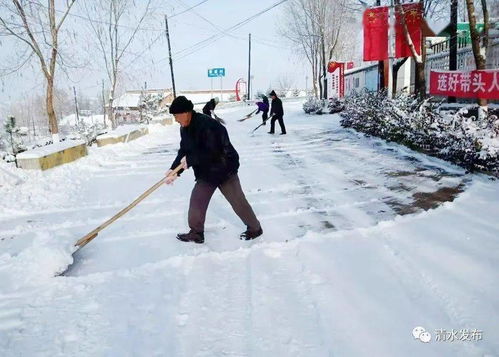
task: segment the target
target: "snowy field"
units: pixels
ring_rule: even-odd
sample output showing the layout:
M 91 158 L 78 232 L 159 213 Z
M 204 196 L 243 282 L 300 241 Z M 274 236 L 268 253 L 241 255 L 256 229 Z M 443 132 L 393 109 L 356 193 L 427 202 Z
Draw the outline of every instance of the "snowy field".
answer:
M 268 125 L 250 135 L 250 131 L 260 123 L 260 118 L 237 122 L 254 107 L 235 107 L 217 112 L 226 121 L 231 140 L 241 157 L 240 177 L 243 188 L 264 228 L 263 238 L 247 243 L 237 238 L 245 228 L 219 192 L 214 195 L 208 211 L 204 245 L 179 242 L 174 235 L 186 231 L 188 202 L 193 183 L 192 169 L 182 175 L 173 186 L 164 186 L 77 253 L 75 263 L 66 276 L 54 277 L 56 272 L 71 262 L 72 244 L 129 203 L 163 176 L 176 154 L 179 140 L 178 126 L 150 126 L 151 134 L 126 144 L 90 148 L 88 156 L 73 163 L 44 172 L 27 172 L 0 165 L 0 356 L 499 356 L 499 181 L 484 176 L 467 174 L 456 166 L 341 128 L 337 115 L 306 116 L 299 102 L 284 102 L 288 135 L 267 135 Z M 431 341 L 425 344 L 412 336 L 413 328 L 420 326 L 431 334 Z M 439 329 L 458 331 L 454 336 L 447 336 Z

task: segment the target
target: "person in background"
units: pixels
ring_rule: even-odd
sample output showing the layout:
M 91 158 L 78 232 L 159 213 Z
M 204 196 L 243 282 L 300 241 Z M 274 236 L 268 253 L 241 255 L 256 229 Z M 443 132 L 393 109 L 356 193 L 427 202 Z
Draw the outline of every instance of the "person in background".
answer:
M 269 132 L 267 133 L 272 134 L 274 134 L 275 130 L 275 121 L 278 119 L 281 130 L 281 134 L 279 135 L 285 135 L 286 133 L 286 129 L 284 124 L 283 117 L 284 114 L 282 102 L 280 98 L 278 98 L 278 97 L 274 90 L 272 90 L 270 94 L 269 94 L 272 99 L 271 105 L 270 116 L 272 117 L 271 122 L 271 127 Z
M 258 109 L 255 115 L 260 114 L 258 113 L 262 112 L 262 117 L 263 125 L 266 125 L 266 122 L 268 118 L 269 107 L 269 103 L 268 98 L 264 95 L 262 93 L 262 101 L 259 101 L 255 103 L 258 107 Z
M 219 102 L 219 98 L 217 97 L 210 99 L 205 105 L 202 110 L 203 113 L 215 119 L 216 117 L 214 111 L 216 107 Z
M 263 234 L 261 225 L 244 194 L 238 177 L 239 155 L 231 143 L 227 131 L 223 125 L 207 116 L 194 111 L 192 102 L 184 96 L 179 96 L 172 103 L 169 110 L 177 122 L 181 125 L 180 132 L 181 136 L 180 147 L 177 156 L 173 162 L 165 180 L 166 184 L 172 184 L 184 169 L 193 168 L 196 181 L 191 194 L 188 215 L 189 232 L 177 234 L 177 239 L 186 242 L 204 243 L 204 227 L 207 208 L 214 192 L 218 188 L 230 204 L 235 212 L 246 226 L 246 230 L 239 237 L 243 240 L 252 240 Z M 182 164 L 182 170 L 177 174 L 169 176 L 173 169 Z

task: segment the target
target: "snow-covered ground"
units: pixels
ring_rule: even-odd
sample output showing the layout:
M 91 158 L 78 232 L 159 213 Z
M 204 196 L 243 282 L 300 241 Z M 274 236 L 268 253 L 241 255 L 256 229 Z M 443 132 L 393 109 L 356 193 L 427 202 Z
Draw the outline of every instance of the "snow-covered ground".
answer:
M 0 163 L 0 356 L 449 356 L 499 356 L 499 222 L 499 182 L 486 176 L 465 174 L 461 168 L 340 127 L 337 115 L 305 116 L 299 102 L 285 102 L 287 136 L 267 135 L 268 126 L 249 134 L 260 122 L 259 118 L 236 122 L 254 107 L 234 107 L 216 112 L 226 120 L 231 140 L 241 156 L 240 178 L 247 196 L 263 225 L 264 237 L 250 243 L 237 240 L 243 226 L 219 192 L 215 194 L 208 211 L 204 245 L 186 244 L 175 239 L 176 233 L 185 231 L 188 201 L 193 182 L 191 169 L 172 185 L 160 189 L 75 254 L 76 262 L 66 276 L 54 277 L 54 273 L 70 262 L 73 243 L 118 211 L 162 177 L 175 157 L 179 139 L 178 126 L 150 126 L 151 134 L 129 143 L 90 149 L 88 156 L 70 164 L 43 172 L 22 172 Z M 414 338 L 411 332 L 420 325 L 433 336 L 428 344 Z M 437 341 L 442 328 L 462 341 Z

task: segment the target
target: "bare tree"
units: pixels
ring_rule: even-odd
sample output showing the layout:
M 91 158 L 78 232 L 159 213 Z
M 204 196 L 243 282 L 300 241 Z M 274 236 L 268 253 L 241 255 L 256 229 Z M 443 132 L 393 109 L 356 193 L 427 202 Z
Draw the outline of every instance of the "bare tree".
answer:
M 124 57 L 128 52 L 146 18 L 151 14 L 151 4 L 152 0 L 148 0 L 139 4 L 132 0 L 97 0 L 90 3 L 85 2 L 84 7 L 88 17 L 95 20 L 89 22 L 92 30 L 96 37 L 98 47 L 101 53 L 109 83 L 108 116 L 114 129 L 117 125 L 113 108 L 113 103 L 115 99 L 116 91 L 122 68 L 122 61 Z
M 291 42 L 307 59 L 311 67 L 314 94 L 323 98 L 327 96 L 327 90 L 326 79 L 328 62 L 343 56 L 345 48 L 343 39 L 347 36 L 348 24 L 352 22 L 348 14 L 352 11 L 348 8 L 349 0 L 292 0 L 286 6 L 284 20 L 279 31 L 282 36 Z
M 290 75 L 288 74 L 281 74 L 278 78 L 278 83 L 280 90 L 282 90 L 285 94 L 292 89 L 293 85 L 294 85 L 294 81 Z
M 296 46 L 298 51 L 305 55 L 311 67 L 314 96 L 319 97 L 318 86 L 318 78 L 320 47 L 320 43 L 318 35 L 316 32 L 315 25 L 310 16 L 304 16 L 305 13 L 309 13 L 307 0 L 294 0 L 286 5 L 283 23 L 279 31 L 284 38 L 291 42 L 292 46 Z
M 15 39 L 24 45 L 26 49 L 26 58 L 21 58 L 17 70 L 26 64 L 33 56 L 37 58 L 44 76 L 46 83 L 45 105 L 48 118 L 50 131 L 54 142 L 59 141 L 59 132 L 54 105 L 54 86 L 56 69 L 61 60 L 59 45 L 59 36 L 63 25 L 76 0 L 66 0 L 64 10 L 56 10 L 55 0 L 48 0 L 46 5 L 42 4 L 41 0 L 1 0 L 0 5 L 0 29 L 7 35 Z
M 487 5 L 487 0 L 481 0 L 481 4 L 484 27 L 482 32 L 480 33 L 476 26 L 477 24 L 474 1 L 472 0 L 466 0 L 469 22 L 471 40 L 472 44 L 472 48 L 475 60 L 476 69 L 481 70 L 486 69 L 486 64 L 487 58 L 486 58 L 489 42 L 489 15 Z M 477 102 L 479 106 L 478 117 L 480 119 L 485 119 L 488 114 L 487 99 L 478 98 Z

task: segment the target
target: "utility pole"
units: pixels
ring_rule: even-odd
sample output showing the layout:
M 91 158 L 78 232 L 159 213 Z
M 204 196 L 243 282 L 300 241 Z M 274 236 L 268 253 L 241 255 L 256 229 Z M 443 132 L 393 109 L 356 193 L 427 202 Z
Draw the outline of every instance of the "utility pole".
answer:
M 327 100 L 328 99 L 327 82 L 327 66 L 326 59 L 325 42 L 324 35 L 325 34 L 321 33 L 321 49 L 323 56 L 322 55 L 323 79 L 323 99 Z
M 378 61 L 378 91 L 380 91 L 384 89 L 385 87 L 385 61 Z M 376 6 L 381 6 L 381 0 L 376 0 Z
M 106 122 L 106 110 L 105 97 L 104 80 L 102 80 L 102 96 L 103 114 L 103 123 L 105 129 L 107 127 Z
M 139 107 L 140 122 L 142 123 L 143 121 L 143 113 L 144 95 L 144 88 L 142 88 L 140 92 Z
M 248 77 L 247 92 L 247 96 L 248 96 L 247 100 L 250 100 L 251 98 L 251 32 L 249 35 L 249 43 L 248 62 Z
M 393 89 L 392 91 L 393 83 L 393 63 L 394 53 L 395 31 L 395 10 L 394 1 L 390 0 L 390 5 L 388 9 L 388 22 L 389 26 L 388 31 L 388 72 L 387 95 L 388 99 L 393 99 Z
M 79 117 L 79 112 L 77 98 L 76 90 L 75 86 L 73 86 L 74 98 L 75 105 L 76 121 L 76 125 L 78 128 L 80 120 Z
M 458 0 L 450 0 L 450 34 L 449 43 L 450 47 L 449 52 L 449 70 L 453 71 L 457 70 L 457 28 L 458 6 Z M 456 103 L 456 97 L 448 96 L 448 103 Z
M 213 97 L 213 77 L 210 77 L 211 92 L 211 100 Z
M 173 93 L 173 97 L 175 100 L 176 96 L 176 92 L 174 76 L 173 65 L 172 57 L 171 52 L 171 48 L 169 32 L 167 15 L 165 15 L 165 25 L 167 41 L 168 45 L 169 55 L 169 59 L 171 74 L 172 85 Z
M 147 95 L 147 81 L 145 81 L 144 84 L 144 91 L 146 94 L 144 95 Z M 149 124 L 149 118 L 146 114 L 146 123 Z M 145 103 L 143 103 L 144 105 L 144 109 L 145 107 Z

